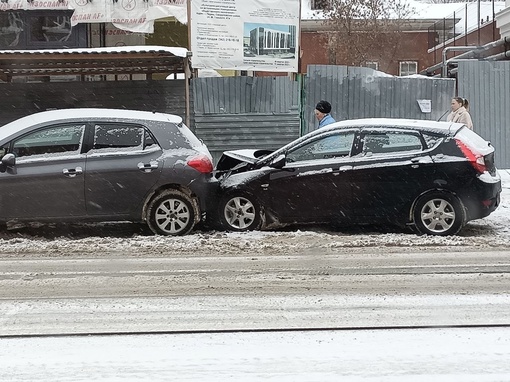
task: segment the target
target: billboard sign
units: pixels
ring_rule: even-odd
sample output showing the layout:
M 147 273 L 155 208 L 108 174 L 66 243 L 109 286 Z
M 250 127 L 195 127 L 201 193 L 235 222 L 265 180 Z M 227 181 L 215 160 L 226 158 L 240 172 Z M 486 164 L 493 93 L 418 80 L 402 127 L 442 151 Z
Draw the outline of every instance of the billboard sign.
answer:
M 194 68 L 207 69 L 221 69 L 284 72 L 298 72 L 299 42 L 300 0 L 191 0 L 191 40 L 192 64 Z

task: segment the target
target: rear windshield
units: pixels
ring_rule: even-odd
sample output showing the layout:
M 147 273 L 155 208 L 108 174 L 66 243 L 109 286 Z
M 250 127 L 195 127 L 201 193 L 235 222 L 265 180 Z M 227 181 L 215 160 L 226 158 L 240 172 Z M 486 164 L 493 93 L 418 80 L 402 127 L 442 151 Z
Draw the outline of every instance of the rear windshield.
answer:
M 197 151 L 201 152 L 205 154 L 210 155 L 208 150 L 201 140 L 198 139 L 194 134 L 187 126 L 182 123 L 178 125 L 177 125 L 181 133 L 187 142 L 190 144 L 191 148 L 195 149 Z
M 475 150 L 479 153 L 485 156 L 489 154 L 494 151 L 493 146 L 487 141 L 473 131 L 466 127 L 464 127 L 459 130 L 455 136 L 455 138 L 459 139 L 470 148 Z

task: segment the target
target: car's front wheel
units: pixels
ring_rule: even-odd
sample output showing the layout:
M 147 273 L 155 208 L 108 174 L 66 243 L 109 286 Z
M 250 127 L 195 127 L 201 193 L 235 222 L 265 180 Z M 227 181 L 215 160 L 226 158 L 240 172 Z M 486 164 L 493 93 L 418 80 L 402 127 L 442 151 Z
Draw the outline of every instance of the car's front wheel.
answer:
M 155 234 L 176 236 L 185 234 L 191 231 L 194 225 L 195 219 L 195 214 L 191 198 L 181 191 L 175 190 L 167 190 L 156 196 L 148 205 L 146 219 L 149 227 Z
M 246 194 L 232 194 L 223 198 L 220 204 L 220 209 L 219 214 L 223 227 L 232 231 L 243 231 L 256 230 L 261 227 L 261 211 L 260 206 L 253 196 Z
M 453 195 L 445 192 L 433 192 L 420 197 L 415 204 L 413 216 L 414 220 L 414 224 L 418 232 L 422 234 L 446 236 L 458 233 L 463 226 L 466 218 L 465 211 L 459 199 Z

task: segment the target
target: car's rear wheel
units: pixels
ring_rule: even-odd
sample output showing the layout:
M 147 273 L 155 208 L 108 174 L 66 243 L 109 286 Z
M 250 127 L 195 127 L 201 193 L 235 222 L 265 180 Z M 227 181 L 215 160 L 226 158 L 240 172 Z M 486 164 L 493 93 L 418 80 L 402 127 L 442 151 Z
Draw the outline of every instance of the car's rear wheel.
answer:
M 223 198 L 220 203 L 220 209 L 219 214 L 223 227 L 228 230 L 235 231 L 243 231 L 256 230 L 261 227 L 261 211 L 260 206 L 254 197 L 248 194 L 232 194 Z
M 464 209 L 459 199 L 453 195 L 445 192 L 435 192 L 424 195 L 419 198 L 415 204 L 413 216 L 414 220 L 414 224 L 418 232 L 422 234 L 446 236 L 458 233 L 463 226 L 466 218 Z
M 149 227 L 155 234 L 176 236 L 185 234 L 191 231 L 194 225 L 195 219 L 195 214 L 191 198 L 182 192 L 177 190 L 167 190 L 156 196 L 149 204 L 147 211 L 147 222 Z

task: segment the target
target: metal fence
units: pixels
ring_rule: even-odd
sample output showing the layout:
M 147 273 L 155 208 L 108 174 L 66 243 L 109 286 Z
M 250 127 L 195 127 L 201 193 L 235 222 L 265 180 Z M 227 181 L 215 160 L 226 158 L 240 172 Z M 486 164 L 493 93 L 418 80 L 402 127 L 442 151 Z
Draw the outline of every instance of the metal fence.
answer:
M 275 149 L 291 141 L 299 136 L 300 122 L 299 112 L 300 92 L 299 83 L 287 77 L 230 77 L 226 78 L 197 78 L 192 81 L 194 110 L 194 128 L 196 135 L 207 144 L 216 163 L 224 150 L 250 148 Z
M 470 61 L 468 62 L 459 62 L 457 75 L 459 96 L 469 100 L 469 109 L 473 122 L 475 132 L 491 142 L 496 151 L 496 167 L 506 169 L 510 168 L 510 65 L 510 61 Z
M 325 65 L 309 65 L 307 76 L 305 80 L 305 101 L 303 109 L 303 134 L 316 128 L 317 124 L 314 114 L 314 109 L 317 102 L 322 99 L 327 100 L 332 104 L 332 115 L 337 121 L 350 119 L 378 117 L 383 118 L 403 118 L 437 120 L 444 116 L 449 109 L 450 102 L 455 93 L 455 80 L 448 78 L 434 78 L 418 76 L 398 77 L 392 76 L 369 68 Z M 430 111 L 422 109 L 430 100 Z
M 66 108 L 84 108 L 88 107 L 132 109 L 137 110 L 166 112 L 179 115 L 184 118 L 186 114 L 185 93 L 185 80 L 161 81 L 147 81 L 100 81 L 21 83 L 16 82 L 0 83 L 0 126 L 27 115 L 42 111 Z

